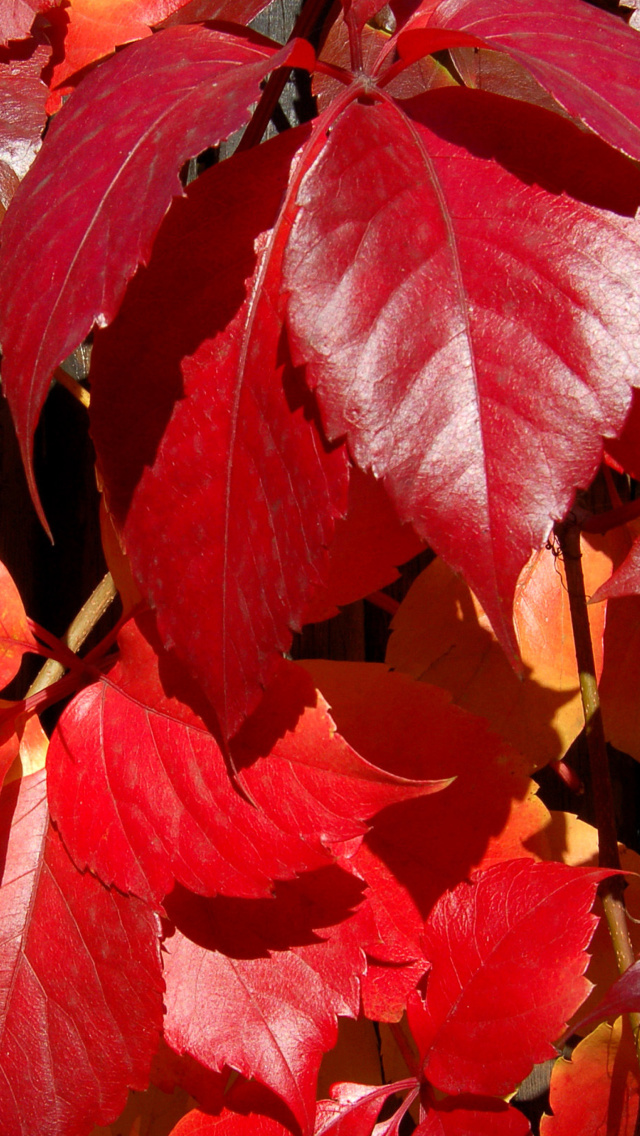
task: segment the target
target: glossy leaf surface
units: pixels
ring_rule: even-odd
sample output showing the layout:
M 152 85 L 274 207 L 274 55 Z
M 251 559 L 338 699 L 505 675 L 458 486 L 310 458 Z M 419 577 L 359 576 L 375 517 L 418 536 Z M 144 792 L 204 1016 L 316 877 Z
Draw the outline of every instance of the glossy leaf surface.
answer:
M 20 180 L 25 176 L 40 147 L 42 134 L 46 123 L 45 104 L 48 91 L 41 79 L 40 74 L 50 55 L 49 47 L 30 39 L 24 43 L 14 44 L 8 49 L 0 49 L 0 204 L 6 209 Z
M 35 490 L 30 460 L 32 436 L 53 370 L 85 336 L 94 323 L 104 326 L 114 318 L 127 282 L 140 262 L 148 260 L 153 239 L 172 198 L 183 193 L 178 173 L 184 161 L 242 125 L 259 93 L 261 81 L 270 70 L 287 62 L 310 63 L 310 47 L 291 45 L 278 52 L 261 42 L 196 26 L 172 28 L 131 46 L 89 75 L 55 120 L 44 147 L 14 201 L 11 216 L 3 226 L 0 255 L 2 298 L 1 340 L 3 351 L 3 385 L 10 402 L 33 494 Z M 75 170 L 74 193 L 68 192 L 67 173 L 71 164 Z
M 333 1136 L 361 1136 L 370 1132 L 386 1100 L 392 1095 L 416 1091 L 418 1083 L 410 1079 L 376 1087 L 345 1082 L 336 1084 L 332 1087 L 331 1100 L 318 1101 L 314 1136 L 324 1136 L 329 1133 Z
M 0 1107 L 5 1131 L 22 1135 L 64 1136 L 116 1118 L 125 1103 L 128 1087 L 145 1087 L 162 1020 L 162 992 L 158 920 L 142 902 L 108 890 L 88 874 L 79 875 L 48 820 L 44 772 L 5 787 L 0 804 L 3 832 L 9 832 L 0 891 Z
M 631 396 L 629 382 L 640 381 L 637 327 L 627 312 L 637 310 L 640 244 L 634 220 L 640 186 L 634 167 L 566 120 L 534 106 L 476 91 L 443 88 L 400 106 L 386 102 L 350 105 L 335 123 L 324 148 L 301 181 L 285 266 L 289 327 L 297 358 L 306 362 L 330 437 L 346 436 L 356 461 L 383 479 L 402 520 L 408 520 L 475 590 L 502 644 L 515 651 L 510 609 L 518 576 L 533 549 L 545 543 L 553 518 L 564 515 L 577 484 L 587 485 L 597 471 L 603 435 L 621 429 Z
M 143 594 L 158 612 L 158 625 L 165 644 L 174 645 L 213 703 L 226 736 L 232 735 L 255 704 L 314 593 L 328 575 L 327 550 L 336 516 L 345 511 L 349 471 L 344 446 L 329 450 L 319 430 L 312 398 L 283 357 L 277 291 L 280 254 L 278 234 L 268 232 L 276 220 L 292 161 L 309 133 L 303 128 L 216 167 L 191 185 L 186 200 L 176 202 L 159 233 L 149 268 L 138 274 L 112 327 L 97 337 L 93 355 L 91 424 L 107 501 Z M 188 549 L 188 563 L 176 556 L 176 548 Z
M 553 1043 L 590 989 L 583 976 L 588 960 L 585 951 L 598 921 L 590 912 L 598 883 L 608 874 L 605 869 L 573 869 L 560 864 L 513 860 L 485 870 L 441 898 L 424 926 L 425 952 L 432 965 L 427 977 L 425 1002 L 416 994 L 409 1002 L 409 1023 L 419 1048 L 425 1078 L 445 1092 L 474 1092 L 504 1096 L 528 1074 L 535 1063 L 554 1057 Z M 544 990 L 544 998 L 538 999 L 533 990 Z
M 418 50 L 438 50 L 447 46 L 445 29 L 462 32 L 495 51 L 504 51 L 528 70 L 572 116 L 582 121 L 608 142 L 635 158 L 640 157 L 640 104 L 637 98 L 637 83 L 640 70 L 640 43 L 636 33 L 621 20 L 601 11 L 594 12 L 581 0 L 548 0 L 542 5 L 535 0 L 520 0 L 516 8 L 507 0 L 446 0 L 438 6 L 427 0 L 409 22 L 399 38 L 399 53 L 410 57 Z M 430 33 L 435 39 L 435 47 L 428 46 Z

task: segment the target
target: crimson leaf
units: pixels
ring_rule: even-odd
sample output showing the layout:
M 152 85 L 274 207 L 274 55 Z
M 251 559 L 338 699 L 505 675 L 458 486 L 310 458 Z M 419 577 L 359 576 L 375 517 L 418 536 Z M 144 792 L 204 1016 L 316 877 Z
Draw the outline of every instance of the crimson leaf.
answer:
M 309 133 L 305 127 L 220 164 L 196 181 L 170 211 L 158 235 L 149 267 L 137 275 L 112 326 L 96 337 L 92 365 L 92 429 L 107 500 L 143 592 L 158 613 L 158 626 L 165 642 L 173 644 L 214 703 L 225 736 L 233 735 L 256 702 L 281 653 L 291 646 L 291 628 L 299 628 L 307 602 L 328 572 L 326 548 L 332 538 L 334 517 L 345 511 L 349 468 L 344 446 L 329 451 L 317 426 L 313 400 L 284 357 L 277 306 L 282 237 L 270 232 L 287 186 L 290 164 Z
M 634 216 L 640 197 L 640 182 L 634 165 L 564 119 L 538 107 L 478 91 L 441 88 L 401 106 L 388 100 L 350 104 L 334 124 L 324 147 L 299 182 L 296 215 L 284 263 L 289 325 L 296 358 L 305 362 L 331 438 L 346 435 L 357 463 L 382 478 L 400 513 L 466 579 L 478 596 L 500 640 L 515 654 L 511 604 L 517 578 L 531 551 L 545 542 L 553 518 L 564 515 L 576 485 L 588 485 L 598 469 L 604 434 L 620 431 L 631 400 L 630 382 L 640 382 L 637 324 L 629 316 L 640 300 L 640 242 Z
M 546 0 L 543 6 L 537 0 L 519 0 L 516 7 L 508 0 L 447 0 L 437 5 L 425 0 L 398 38 L 398 50 L 406 60 L 450 45 L 455 46 L 461 41 L 452 32 L 461 33 L 477 45 L 505 52 L 529 71 L 571 115 L 582 121 L 608 142 L 634 158 L 640 157 L 640 105 L 637 94 L 640 71 L 640 41 L 636 32 L 622 21 L 579 0 Z
M 174 27 L 137 42 L 88 75 L 54 121 L 41 152 L 15 198 L 3 227 L 0 251 L 0 340 L 3 352 L 3 386 L 12 408 L 34 501 L 37 497 L 31 461 L 32 436 L 53 370 L 85 336 L 95 322 L 103 327 L 114 318 L 128 281 L 139 263 L 148 259 L 153 238 L 173 196 L 183 193 L 177 173 L 186 159 L 226 137 L 248 118 L 250 104 L 258 99 L 261 80 L 271 70 L 285 64 L 309 65 L 314 53 L 302 40 L 280 50 L 247 32 L 244 37 L 199 26 Z M 75 170 L 72 189 L 67 179 L 70 166 Z
M 404 780 L 377 769 L 358 756 L 335 731 L 335 726 L 306 678 L 278 683 L 266 707 L 267 723 L 253 723 L 252 746 L 247 753 L 248 736 L 241 757 L 254 763 L 242 771 L 241 781 L 258 807 L 244 799 L 230 781 L 220 748 L 197 711 L 207 714 L 206 702 L 175 659 L 163 652 L 148 618 L 139 628 L 131 621 L 120 634 L 121 658 L 108 676 L 80 693 L 61 718 L 50 744 L 49 757 L 51 811 L 74 859 L 81 869 L 88 865 L 104 881 L 158 904 L 177 880 L 198 893 L 251 897 L 269 895 L 272 880 L 332 863 L 331 846 L 364 834 L 363 820 L 391 801 L 432 792 L 445 784 Z M 278 724 L 283 711 L 293 719 L 283 729 L 284 737 L 273 736 L 268 707 L 275 702 Z
M 62 1136 L 113 1120 L 124 1107 L 128 1087 L 145 1089 L 162 1019 L 162 992 L 158 920 L 142 902 L 107 889 L 90 875 L 77 872 L 48 820 L 44 771 L 7 786 L 0 799 L 0 822 L 9 839 L 3 859 L 0 899 L 0 1111 L 4 1130 L 22 1136 L 40 1132 L 53 1136 Z
M 612 872 L 602 869 L 571 868 L 561 864 L 515 860 L 505 861 L 479 873 L 444 896 L 435 907 L 425 926 L 425 952 L 433 965 L 427 975 L 425 1001 L 416 993 L 409 1002 L 409 1022 L 422 1059 L 424 1076 L 438 1088 L 448 1092 L 506 1095 L 529 1073 L 533 1065 L 556 1055 L 552 1043 L 588 993 L 589 985 L 583 976 L 589 957 L 584 953 L 598 921 L 590 912 L 598 883 Z

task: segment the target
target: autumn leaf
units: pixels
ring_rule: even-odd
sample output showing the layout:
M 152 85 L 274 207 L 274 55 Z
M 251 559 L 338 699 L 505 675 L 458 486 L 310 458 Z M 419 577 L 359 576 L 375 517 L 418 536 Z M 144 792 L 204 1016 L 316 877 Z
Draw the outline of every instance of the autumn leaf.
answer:
M 173 197 L 183 193 L 178 174 L 184 161 L 229 135 L 246 120 L 263 78 L 278 65 L 311 63 L 313 52 L 302 42 L 278 50 L 250 33 L 235 35 L 198 26 L 172 27 L 132 45 L 89 75 L 52 124 L 46 143 L 12 203 L 11 215 L 3 222 L 0 255 L 1 304 L 0 339 L 3 350 L 3 387 L 11 405 L 34 500 L 38 498 L 31 466 L 32 437 L 54 368 L 82 341 L 95 322 L 104 327 L 114 318 L 128 281 L 140 262 L 147 261 L 156 231 Z M 68 169 L 74 167 L 73 193 L 68 192 Z
M 622 21 L 603 11 L 592 12 L 581 0 L 546 0 L 543 6 L 535 0 L 520 0 L 516 13 L 508 0 L 446 0 L 439 4 L 424 0 L 398 37 L 398 52 L 405 59 L 457 44 L 455 32 L 466 36 L 478 46 L 505 53 L 521 65 L 571 114 L 612 145 L 635 158 L 640 157 L 640 113 L 635 92 L 640 61 L 640 43 L 635 32 Z
M 613 1130 L 617 1136 L 633 1136 L 638 1112 L 639 1086 L 638 1063 L 630 1027 L 620 1019 L 612 1026 L 603 1024 L 574 1048 L 570 1061 L 560 1058 L 555 1065 L 551 1078 L 550 1103 L 553 1115 L 541 1119 L 541 1136 L 573 1136 L 577 1131 L 583 1136 L 597 1136 Z
M 24 653 L 32 651 L 39 653 L 38 645 L 29 627 L 25 610 L 17 588 L 10 574 L 4 565 L 0 563 L 0 689 L 8 685 L 18 672 Z
M 357 909 L 363 888 L 354 877 L 334 866 L 276 886 L 275 897 L 267 900 L 198 899 L 180 889 L 166 901 L 167 913 L 177 929 L 165 941 L 166 1008 L 165 1038 L 179 1052 L 186 1051 L 207 1066 L 216 1070 L 226 1063 L 247 1076 L 253 1076 L 283 1099 L 306 1134 L 312 1132 L 315 1112 L 315 1084 L 322 1053 L 335 1044 L 337 1015 L 357 1016 L 359 1005 L 359 978 L 366 968 Z
M 61 1136 L 113 1120 L 123 1109 L 128 1087 L 145 1088 L 162 1018 L 162 985 L 159 948 L 159 923 L 151 911 L 137 900 L 106 889 L 90 875 L 78 873 L 49 822 L 43 771 L 5 788 L 0 801 L 0 823 L 8 841 L 0 889 L 1 982 L 0 987 L 0 1104 L 5 1130 L 24 1136 L 37 1132 Z
M 273 879 L 284 879 L 334 862 L 332 847 L 361 836 L 367 831 L 365 820 L 387 804 L 442 789 L 446 783 L 401 778 L 364 760 L 337 734 L 334 723 L 303 672 L 293 666 L 276 689 L 261 718 L 249 724 L 235 756 L 242 768 L 239 780 L 250 796 L 246 799 L 230 779 L 222 751 L 206 724 L 208 704 L 175 658 L 161 651 L 151 618 L 128 623 L 120 635 L 120 660 L 107 676 L 79 693 L 60 719 L 49 748 L 50 808 L 68 849 L 81 870 L 88 866 L 104 881 L 158 905 L 177 880 L 198 893 L 252 897 L 269 895 Z
M 637 305 L 638 235 L 634 219 L 640 186 L 633 166 L 567 120 L 535 106 L 480 91 L 446 87 L 401 104 L 382 97 L 325 113 L 330 136 L 308 169 L 300 168 L 296 213 L 284 262 L 283 283 L 288 300 L 287 319 L 295 359 L 306 364 L 309 384 L 316 390 L 329 437 L 346 437 L 357 464 L 381 477 L 398 511 L 473 588 L 505 649 L 517 654 L 510 611 L 517 580 L 532 551 L 545 544 L 553 519 L 565 515 L 577 484 L 588 485 L 599 467 L 603 436 L 621 430 L 638 370 L 637 338 L 624 313 Z M 599 249 L 593 260 L 586 246 Z
M 449 690 L 455 702 L 471 712 L 486 717 L 494 729 L 530 761 L 532 770 L 563 756 L 583 727 L 584 721 L 567 589 L 563 563 L 551 550 L 544 549 L 535 554 L 520 576 L 514 599 L 514 624 L 525 675 L 516 676 L 480 605 L 464 581 L 440 559 L 429 565 L 413 584 L 393 620 L 385 661 L 393 668 Z M 582 538 L 582 563 L 587 594 L 592 595 L 609 575 L 622 550 L 615 533 L 606 537 Z M 601 675 L 606 608 L 591 605 L 589 615 L 597 678 Z
M 449 1093 L 468 1092 L 504 1096 L 529 1073 L 534 1064 L 556 1055 L 552 1043 L 590 990 L 583 976 L 589 958 L 585 953 L 598 921 L 590 912 L 598 883 L 610 873 L 605 869 L 577 869 L 558 864 L 513 859 L 479 873 L 441 898 L 426 923 L 424 934 L 425 953 L 431 961 L 424 1001 L 416 991 L 408 1003 L 409 1026 L 419 1048 L 424 1076 L 437 1088 Z
M 309 135 L 304 127 L 215 167 L 190 187 L 185 201 L 176 202 L 158 235 L 150 265 L 135 278 L 113 327 L 96 336 L 92 366 L 91 426 L 107 503 L 141 591 L 157 613 L 163 641 L 176 649 L 211 699 L 226 737 L 234 734 L 256 703 L 313 598 L 328 576 L 327 547 L 332 540 L 335 518 L 346 511 L 349 469 L 344 446 L 329 450 L 317 425 L 314 403 L 283 355 L 277 291 L 281 253 L 273 227 L 296 153 Z M 417 542 L 388 524 L 401 556 L 412 554 Z M 176 548 L 189 549 L 187 566 L 176 554 Z

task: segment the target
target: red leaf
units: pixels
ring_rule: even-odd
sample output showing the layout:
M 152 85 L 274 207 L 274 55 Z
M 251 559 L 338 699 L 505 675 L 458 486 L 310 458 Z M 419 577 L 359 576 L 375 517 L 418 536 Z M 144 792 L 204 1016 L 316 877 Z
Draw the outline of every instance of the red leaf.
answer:
M 334 517 L 345 511 L 349 470 L 344 446 L 328 451 L 315 421 L 313 400 L 283 357 L 277 307 L 281 236 L 265 233 L 275 222 L 294 156 L 308 131 L 290 131 L 254 151 L 220 164 L 189 187 L 187 201 L 176 202 L 158 236 L 150 266 L 136 278 L 112 327 L 96 338 L 92 367 L 92 429 L 107 500 L 141 588 L 157 613 L 163 641 L 174 646 L 211 698 L 226 736 L 233 734 L 256 703 L 279 658 L 291 645 L 291 629 L 300 626 L 308 600 L 327 575 L 327 547 L 333 534 Z M 188 566 L 175 553 L 183 548 Z
M 633 165 L 570 122 L 537 107 L 477 91 L 440 88 L 408 103 L 411 119 L 393 102 L 352 103 L 333 125 L 324 149 L 300 181 L 297 213 L 285 259 L 288 317 L 297 359 L 305 361 L 331 438 L 346 434 L 356 462 L 382 478 L 399 512 L 470 583 L 502 643 L 515 655 L 511 603 L 518 574 L 534 548 L 544 544 L 553 519 L 566 513 L 576 484 L 587 485 L 596 473 L 602 449 L 601 435 L 621 430 L 640 362 L 637 337 L 626 315 L 640 300 L 639 243 L 634 219 L 640 187 Z
M 324 1136 L 329 1133 L 333 1136 L 368 1136 L 385 1101 L 389 1096 L 412 1089 L 411 1098 L 417 1096 L 417 1083 L 412 1079 L 376 1087 L 349 1083 L 339 1083 L 332 1087 L 331 1094 L 334 1099 L 329 1101 L 318 1101 L 314 1136 Z
M 222 20 L 246 26 L 269 5 L 270 0 L 191 0 L 162 21 L 162 27 L 166 27 L 181 24 L 197 23 L 212 20 Z
M 427 793 L 444 786 L 398 778 L 365 762 L 336 734 L 335 725 L 302 671 L 302 686 L 293 667 L 293 682 L 279 682 L 258 721 L 250 727 L 237 758 L 255 762 L 240 775 L 255 804 L 249 804 L 232 784 L 221 751 L 198 711 L 207 717 L 207 704 L 176 661 L 164 653 L 158 660 L 152 622 L 140 622 L 146 635 L 131 621 L 120 635 L 121 658 L 108 677 L 81 692 L 60 718 L 49 749 L 51 812 L 75 861 L 82 868 L 88 865 L 104 881 L 158 904 L 177 880 L 198 893 L 252 897 L 269 895 L 272 881 L 333 862 L 331 846 L 364 834 L 364 820 L 389 802 Z M 268 718 L 275 703 L 276 733 Z
M 329 549 L 329 569 L 327 583 L 318 593 L 304 612 L 302 623 L 310 623 L 333 617 L 340 607 L 351 603 L 394 582 L 399 576 L 397 567 L 424 550 L 424 544 L 409 525 L 402 525 L 382 484 L 373 477 L 354 467 L 351 471 L 349 483 L 349 501 L 346 516 L 336 522 L 335 537 Z
M 484 1100 L 470 1096 L 460 1096 L 431 1103 L 426 1119 L 415 1129 L 414 1136 L 495 1136 L 527 1136 L 531 1131 L 529 1121 L 521 1112 L 504 1102 L 493 1099 Z
M 167 912 L 178 928 L 167 941 L 165 1039 L 179 1052 L 185 1050 L 212 1069 L 226 1064 L 260 1080 L 286 1102 L 306 1134 L 312 1130 L 315 1111 L 315 1083 L 322 1053 L 336 1044 L 336 1015 L 357 1016 L 359 1005 L 359 978 L 365 967 L 357 916 L 348 918 L 362 895 L 359 882 L 335 866 L 277 885 L 275 898 L 246 901 L 221 897 L 212 900 L 198 899 L 179 889 L 167 900 Z
M 172 197 L 183 193 L 177 173 L 185 160 L 228 135 L 248 118 L 250 104 L 259 97 L 261 79 L 271 70 L 286 63 L 308 65 L 312 48 L 299 41 L 276 52 L 264 43 L 198 26 L 171 28 L 131 46 L 90 74 L 54 121 L 41 153 L 19 190 L 3 226 L 0 256 L 1 303 L 0 338 L 3 349 L 3 385 L 13 412 L 34 499 L 36 494 L 31 461 L 32 436 L 53 370 L 85 336 L 95 321 L 103 327 L 113 319 L 128 281 L 139 263 L 148 259 L 153 238 Z M 73 191 L 68 188 L 68 169 L 74 168 Z
M 288 1110 L 280 1099 L 257 1082 L 248 1082 L 237 1079 L 225 1098 L 225 1107 L 215 1110 L 219 1115 L 211 1116 L 194 1110 L 185 1116 L 169 1136 L 291 1136 L 292 1132 L 297 1134 L 298 1127 Z
M 78 873 L 49 824 L 43 771 L 5 788 L 0 803 L 0 824 L 8 837 L 0 894 L 0 1111 L 5 1131 L 26 1136 L 45 1130 L 51 1136 L 65 1136 L 114 1119 L 123 1109 L 128 1087 L 145 1088 L 162 1018 L 162 992 L 157 919 L 144 904 L 103 887 L 93 876 Z
M 628 553 L 620 565 L 612 574 L 597 590 L 591 597 L 591 603 L 598 603 L 605 600 L 640 594 L 640 537 L 636 537 Z
M 561 864 L 516 860 L 506 861 L 478 874 L 441 898 L 425 925 L 424 950 L 432 965 L 428 974 L 425 1002 L 416 993 L 409 1003 L 409 1023 L 420 1052 L 425 1078 L 444 1092 L 471 1092 L 501 1096 L 511 1091 L 530 1071 L 533 1065 L 556 1055 L 552 1043 L 588 993 L 589 985 L 583 976 L 589 958 L 585 952 L 598 920 L 590 912 L 598 883 L 610 873 L 605 869 L 574 869 Z
M 574 117 L 583 122 L 613 146 L 636 158 L 640 157 L 640 108 L 636 97 L 640 75 L 640 43 L 636 32 L 619 19 L 584 4 L 583 0 L 546 0 L 542 6 L 538 0 L 519 0 L 517 8 L 508 0 L 447 0 L 436 6 L 428 0 L 411 19 L 399 37 L 398 48 L 401 57 L 410 58 L 449 46 L 449 30 L 464 33 L 491 50 L 505 52 L 527 69 L 542 86 Z M 452 46 L 460 41 L 451 35 Z
M 22 40 L 29 35 L 35 17 L 38 12 L 44 12 L 54 7 L 58 0 L 19 0 L 0 0 L 0 46 L 4 46 L 13 40 Z
M 9 684 L 18 672 L 24 652 L 38 651 L 38 646 L 29 628 L 25 610 L 17 588 L 6 567 L 0 562 L 0 690 Z
M 574 1026 L 574 1032 L 583 1031 L 589 1026 L 602 1019 L 613 1016 L 617 1017 L 625 1013 L 636 1012 L 640 1011 L 640 962 L 636 962 L 631 966 L 619 977 L 593 1011 L 586 1017 L 579 1020 Z
M 50 54 L 50 48 L 31 39 L 6 49 L 0 49 L 0 204 L 6 209 L 20 180 L 24 177 L 40 147 L 42 133 L 46 124 L 45 103 L 48 92 L 47 88 L 40 78 L 40 73 Z
M 631 407 L 622 431 L 617 439 L 605 439 L 605 452 L 626 472 L 636 479 L 640 479 L 640 391 L 634 390 Z
M 366 1014 L 377 1020 L 397 1020 L 402 1014 L 408 993 L 427 968 L 421 937 L 426 916 L 442 893 L 465 879 L 512 830 L 511 810 L 515 809 L 516 849 L 499 849 L 501 857 L 527 854 L 523 842 L 539 829 L 539 815 L 527 799 L 531 785 L 527 775 L 527 763 L 490 732 L 486 722 L 451 705 L 444 692 L 372 664 L 336 663 L 317 660 L 303 663 L 329 703 L 338 728 L 348 743 L 373 763 L 408 777 L 457 777 L 447 790 L 423 802 L 418 800 L 380 812 L 353 860 L 356 870 L 366 880 L 381 942 L 366 944 L 370 955 L 399 964 L 416 961 L 417 967 L 370 968 L 362 986 Z

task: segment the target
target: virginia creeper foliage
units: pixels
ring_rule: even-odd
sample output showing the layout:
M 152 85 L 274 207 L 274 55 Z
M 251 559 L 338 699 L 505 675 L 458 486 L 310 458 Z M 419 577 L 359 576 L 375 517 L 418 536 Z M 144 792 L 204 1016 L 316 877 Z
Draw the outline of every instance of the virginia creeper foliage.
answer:
M 183 1136 L 523 1136 L 532 1128 L 510 1098 L 535 1065 L 556 1056 L 562 1035 L 640 1008 L 636 968 L 613 984 L 613 947 L 596 937 L 591 972 L 597 992 L 585 1013 L 596 890 L 620 870 L 595 858 L 593 829 L 544 806 L 531 775 L 549 762 L 572 784 L 564 757 L 584 725 L 573 633 L 576 606 L 552 534 L 579 524 L 594 659 L 607 737 L 639 761 L 637 693 L 640 670 L 640 547 L 631 481 L 640 475 L 640 38 L 623 17 L 580 0 L 396 0 L 383 28 L 376 0 L 308 1 L 284 45 L 249 28 L 264 0 L 0 1 L 0 337 L 3 378 L 35 508 L 47 529 L 33 464 L 33 435 L 57 368 L 91 334 L 89 431 L 95 448 L 106 558 L 121 595 L 123 617 L 101 643 L 81 657 L 29 619 L 9 572 L 0 564 L 0 676 L 6 688 L 29 653 L 58 661 L 66 675 L 0 708 L 0 1130 L 1 1136 L 82 1136 L 122 1118 L 112 1130 Z M 628 1020 L 601 1025 L 556 1065 L 542 1133 L 631 1134 L 637 1122 L 640 1078 Z M 366 596 L 395 613 L 385 663 L 291 659 L 293 634 Z M 324 1055 L 344 1041 L 339 1019 L 352 1019 L 367 1045 L 396 1048 L 365 1082 L 353 1042 L 339 1079 L 322 1091 Z M 310 77 L 315 108 L 306 120 L 262 140 L 290 69 Z M 383 592 L 403 563 L 429 547 L 433 556 L 401 605 Z M 592 515 L 587 492 L 602 468 L 609 506 Z M 36 713 L 59 698 L 68 698 L 47 739 Z

